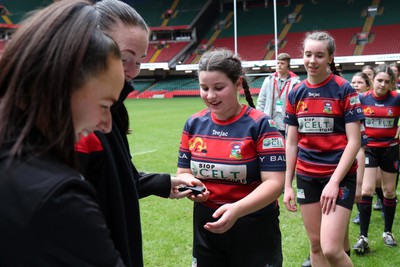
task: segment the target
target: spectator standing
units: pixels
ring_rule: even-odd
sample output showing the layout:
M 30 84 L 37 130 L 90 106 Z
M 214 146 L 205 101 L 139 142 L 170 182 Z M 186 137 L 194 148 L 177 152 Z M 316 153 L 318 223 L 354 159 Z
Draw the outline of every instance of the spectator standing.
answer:
M 264 79 L 257 101 L 257 109 L 264 112 L 272 118 L 281 134 L 285 137 L 285 127 L 284 120 L 286 104 L 287 95 L 300 81 L 298 76 L 289 70 L 290 68 L 290 55 L 286 53 L 280 53 L 277 58 L 276 68 L 276 72 Z

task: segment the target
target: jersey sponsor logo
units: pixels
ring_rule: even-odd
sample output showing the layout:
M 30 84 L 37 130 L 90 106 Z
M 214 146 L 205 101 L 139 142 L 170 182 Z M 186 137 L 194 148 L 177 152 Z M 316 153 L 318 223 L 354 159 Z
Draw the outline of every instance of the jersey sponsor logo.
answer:
M 349 100 L 350 105 L 355 105 L 360 103 L 359 96 L 357 95 L 358 96 L 351 97 Z
M 212 130 L 212 135 L 214 136 L 225 137 L 229 135 L 229 133 L 227 132 L 222 131 Z
M 247 169 L 246 165 L 234 165 L 211 163 L 207 163 L 195 161 L 191 160 L 191 170 L 193 174 L 196 178 L 207 179 L 217 179 L 227 181 L 240 183 L 244 184 L 248 182 L 246 181 L 247 173 Z
M 331 133 L 333 132 L 334 124 L 334 120 L 333 118 L 323 117 L 307 117 L 305 118 L 298 118 L 299 128 L 299 132 L 302 133 Z
M 188 159 L 188 157 L 186 153 L 179 152 L 179 153 L 178 157 L 181 159 Z
M 298 113 L 307 112 L 308 112 L 308 108 L 306 103 L 303 101 L 299 101 L 297 105 L 296 110 Z
M 195 138 L 190 140 L 189 143 L 189 150 L 193 152 L 191 153 L 200 153 L 204 154 L 207 153 L 207 145 L 203 140 L 202 138 L 198 137 Z
M 265 157 L 267 156 L 258 157 L 260 158 L 258 159 L 262 162 L 268 162 L 269 159 L 269 162 L 275 162 L 286 161 L 286 159 L 284 155 L 272 155 L 270 156 Z
M 308 96 L 311 97 L 320 97 L 320 93 L 318 92 L 308 92 Z
M 365 123 L 366 127 L 373 128 L 383 129 L 386 128 L 393 128 L 394 126 L 395 118 L 366 118 Z
M 239 160 L 243 158 L 242 153 L 241 155 L 241 150 L 244 144 L 241 142 L 234 142 L 232 143 L 231 144 L 231 151 L 229 157 L 230 158 L 237 159 Z
M 374 114 L 374 110 L 370 107 L 366 107 L 368 108 L 363 109 L 364 114 L 369 115 L 373 115 Z
M 268 149 L 279 148 L 283 148 L 284 146 L 284 144 L 282 138 L 278 137 L 273 137 L 275 138 L 265 138 L 263 141 L 262 149 Z
M 334 102 L 330 101 L 324 101 L 324 105 L 323 112 L 325 113 L 332 114 L 332 103 Z

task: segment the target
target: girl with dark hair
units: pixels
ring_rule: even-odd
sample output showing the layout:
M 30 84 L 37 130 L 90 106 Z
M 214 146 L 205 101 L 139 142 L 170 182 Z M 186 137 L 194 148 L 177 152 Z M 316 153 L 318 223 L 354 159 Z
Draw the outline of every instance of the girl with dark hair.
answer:
M 118 45 L 109 37 L 98 29 L 99 15 L 95 8 L 87 1 L 75 0 L 57 2 L 35 13 L 24 21 L 7 46 L 0 60 L 0 216 L 0 266 L 124 266 L 119 254 L 110 238 L 104 218 L 95 199 L 95 191 L 74 168 L 74 143 L 94 131 L 109 132 L 112 124 L 110 108 L 117 101 L 124 82 L 122 61 Z
M 351 81 L 351 84 L 355 90 L 359 93 L 363 93 L 369 91 L 371 87 L 371 83 L 369 78 L 366 73 L 360 72 L 358 72 L 354 74 Z
M 371 210 L 373 195 L 375 189 L 378 166 L 382 182 L 383 198 L 384 230 L 382 235 L 385 245 L 392 247 L 398 245 L 392 233 L 392 229 L 397 203 L 396 191 L 399 160 L 399 147 L 398 142 L 399 131 L 398 125 L 400 113 L 400 95 L 394 90 L 392 90 L 393 82 L 395 76 L 391 68 L 387 65 L 380 65 L 374 70 L 373 89 L 360 95 L 360 99 L 366 119 L 365 124 L 366 133 L 368 137 L 368 143 L 366 147 L 366 154 L 365 169 L 362 187 L 362 197 L 359 204 L 360 218 L 360 235 L 357 242 L 352 246 L 354 251 L 361 254 L 369 250 L 369 244 L 368 233 L 371 214 Z
M 240 59 L 228 50 L 214 50 L 204 54 L 199 62 L 198 72 L 200 87 L 200 95 L 207 108 L 191 116 L 185 124 L 179 150 L 178 169 L 176 173 L 200 179 L 208 190 L 199 196 L 190 196 L 194 202 L 194 219 L 193 266 L 201 267 L 226 266 L 234 267 L 251 266 L 282 266 L 281 234 L 279 226 L 279 208 L 277 200 L 282 191 L 285 170 L 284 141 L 271 118 L 262 112 L 255 109 Z M 239 93 L 243 89 L 249 106 L 239 103 Z
M 345 239 L 356 190 L 356 175 L 357 163 L 355 159 L 360 147 L 361 139 L 360 121 L 364 119 L 361 107 L 358 100 L 358 95 L 348 82 L 335 74 L 334 54 L 336 46 L 334 40 L 328 33 L 318 31 L 306 34 L 303 45 L 303 55 L 304 65 L 307 71 L 307 78 L 289 93 L 285 121 L 288 126 L 286 149 L 287 168 L 284 195 L 284 203 L 289 211 L 297 211 L 296 201 L 292 185 L 292 181 L 295 174 L 297 179 L 297 201 L 300 205 L 302 217 L 310 242 L 310 253 L 312 266 L 353 266 L 350 258 L 344 251 Z

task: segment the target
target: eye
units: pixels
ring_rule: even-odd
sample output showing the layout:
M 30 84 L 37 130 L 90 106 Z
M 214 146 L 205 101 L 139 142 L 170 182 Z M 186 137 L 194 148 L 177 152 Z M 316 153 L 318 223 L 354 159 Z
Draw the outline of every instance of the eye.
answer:
M 110 106 L 108 105 L 103 105 L 105 104 L 101 105 L 100 105 L 102 109 L 106 111 L 110 109 Z

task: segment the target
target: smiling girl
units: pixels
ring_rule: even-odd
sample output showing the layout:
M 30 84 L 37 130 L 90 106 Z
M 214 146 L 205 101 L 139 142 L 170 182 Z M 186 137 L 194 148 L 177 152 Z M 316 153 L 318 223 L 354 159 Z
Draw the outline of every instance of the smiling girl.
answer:
M 366 156 L 364 177 L 362 187 L 362 198 L 359 204 L 360 218 L 360 236 L 352 248 L 358 253 L 363 253 L 369 249 L 368 231 L 371 215 L 371 207 L 376 181 L 376 177 L 379 173 L 381 179 L 383 194 L 384 226 L 384 230 L 382 235 L 385 245 L 392 247 L 398 245 L 392 233 L 392 228 L 397 204 L 396 189 L 396 179 L 399 163 L 398 124 L 400 113 L 400 95 L 395 91 L 391 90 L 395 76 L 389 65 L 379 65 L 374 71 L 373 86 L 373 90 L 360 95 L 360 99 L 366 119 L 365 125 L 366 133 L 368 137 L 368 143 L 366 147 Z
M 283 138 L 268 115 L 255 109 L 240 59 L 229 50 L 215 50 L 204 54 L 199 63 L 199 73 L 200 95 L 207 108 L 191 116 L 185 124 L 179 149 L 178 174 L 185 174 L 200 179 L 208 190 L 199 197 L 191 197 L 194 202 L 194 221 L 193 266 L 201 267 L 228 266 L 232 267 L 253 266 L 282 266 L 281 234 L 279 226 L 279 208 L 277 200 L 282 191 L 284 180 L 285 163 Z M 249 106 L 239 103 L 239 94 L 242 89 L 245 93 Z
M 307 72 L 307 79 L 289 93 L 285 121 L 288 126 L 286 149 L 287 170 L 285 183 L 284 202 L 289 211 L 297 211 L 292 182 L 295 172 L 297 177 L 297 201 L 300 205 L 303 220 L 310 242 L 310 253 L 312 266 L 353 266 L 350 257 L 344 252 L 344 242 L 348 223 L 355 196 L 356 186 L 356 171 L 357 165 L 355 158 L 361 144 L 360 127 L 360 121 L 364 118 L 358 99 L 358 95 L 347 81 L 336 75 L 334 60 L 335 44 L 334 40 L 327 32 L 313 32 L 306 35 L 304 42 L 303 62 Z

